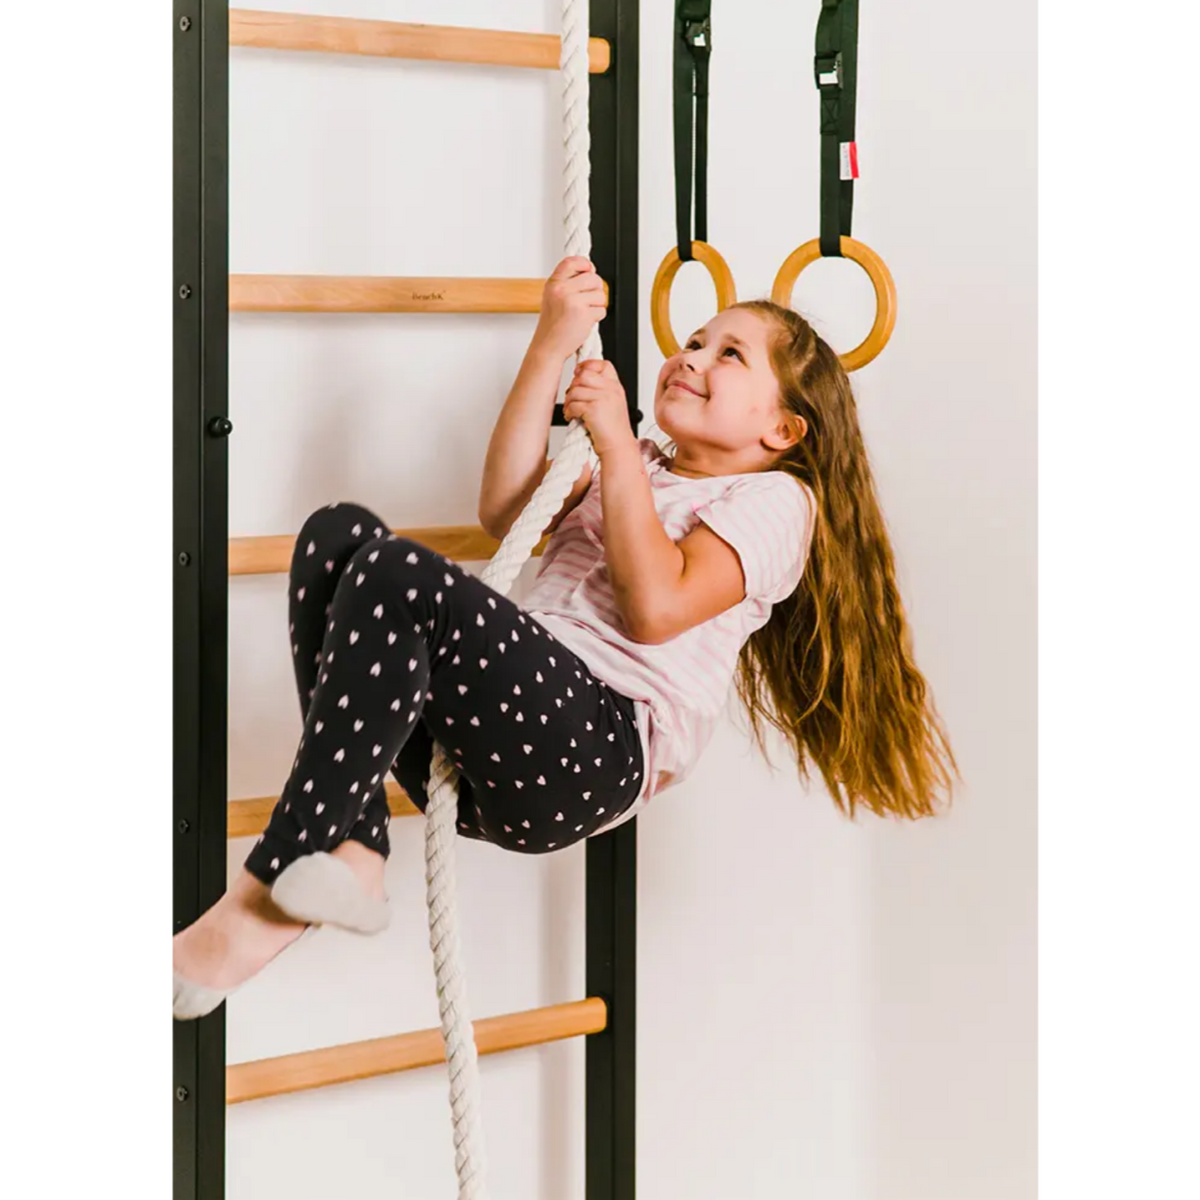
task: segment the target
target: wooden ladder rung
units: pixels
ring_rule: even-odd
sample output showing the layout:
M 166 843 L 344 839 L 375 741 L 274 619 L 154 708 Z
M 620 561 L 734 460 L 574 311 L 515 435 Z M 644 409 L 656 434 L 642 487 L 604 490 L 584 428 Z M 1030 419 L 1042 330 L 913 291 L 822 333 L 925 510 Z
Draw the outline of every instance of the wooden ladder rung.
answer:
M 226 1100 L 231 1104 L 355 1081 L 437 1064 L 446 1061 L 440 1030 L 435 1028 L 228 1066 L 226 1076 Z M 603 999 L 595 998 L 479 1020 L 473 1024 L 478 1054 L 483 1055 L 602 1032 L 607 1028 L 607 1007 Z
M 392 530 L 397 535 L 419 543 L 451 560 L 470 562 L 482 562 L 490 559 L 500 543 L 477 526 L 445 526 Z M 230 538 L 228 546 L 228 574 L 234 576 L 281 573 L 288 571 L 296 539 L 294 535 L 272 535 L 268 536 Z M 542 554 L 547 539 L 543 539 L 534 550 L 534 556 Z
M 229 45 L 234 46 L 482 64 L 527 68 L 559 69 L 562 39 L 555 35 L 283 13 L 233 9 L 229 12 Z M 606 73 L 611 61 L 611 49 L 606 39 L 589 38 L 589 68 L 592 73 Z
M 354 314 L 379 313 L 538 313 L 546 280 L 539 278 L 404 277 L 368 276 L 230 274 L 228 302 L 229 312 Z
M 273 796 L 230 801 L 228 805 L 227 837 L 231 839 L 260 835 L 264 830 L 279 797 Z M 421 813 L 397 782 L 388 779 L 385 785 L 390 810 L 392 817 L 406 817 Z

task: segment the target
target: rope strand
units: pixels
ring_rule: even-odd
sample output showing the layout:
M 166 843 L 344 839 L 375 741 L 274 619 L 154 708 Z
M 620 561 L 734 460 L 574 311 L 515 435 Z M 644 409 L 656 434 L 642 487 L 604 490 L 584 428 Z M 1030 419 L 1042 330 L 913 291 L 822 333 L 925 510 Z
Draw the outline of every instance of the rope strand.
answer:
M 458 773 L 440 745 L 435 745 L 425 825 L 427 902 L 441 1026 L 448 1065 L 459 1200 L 486 1200 L 485 1153 L 481 1116 L 481 1086 L 457 924 L 455 858 Z M 564 254 L 590 256 L 590 139 L 588 127 L 589 82 L 587 0 L 564 0 L 561 61 L 564 125 Z M 530 501 L 483 572 L 482 581 L 506 595 L 552 518 L 557 514 L 586 462 L 595 461 L 586 429 L 581 421 L 573 421 L 558 455 Z M 584 358 L 600 358 L 603 353 L 598 329 L 594 327 L 578 354 Z

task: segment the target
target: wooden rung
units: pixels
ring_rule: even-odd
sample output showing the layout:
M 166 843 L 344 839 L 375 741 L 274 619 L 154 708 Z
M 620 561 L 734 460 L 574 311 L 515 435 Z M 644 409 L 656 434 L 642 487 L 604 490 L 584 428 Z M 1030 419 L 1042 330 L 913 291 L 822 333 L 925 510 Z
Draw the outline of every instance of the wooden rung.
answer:
M 490 560 L 500 543 L 477 526 L 446 526 L 438 527 L 393 530 L 397 535 L 417 542 L 453 561 L 480 562 Z M 289 570 L 295 539 L 293 535 L 231 538 L 228 547 L 228 572 L 230 576 L 281 573 Z M 546 538 L 534 550 L 535 555 L 543 554 Z
M 264 831 L 278 798 L 273 796 L 230 801 L 228 805 L 227 836 L 232 839 L 259 835 Z M 405 817 L 418 815 L 420 811 L 396 782 L 388 780 L 385 785 L 392 817 Z
M 229 1066 L 226 1075 L 226 1103 L 232 1104 L 359 1080 L 432 1065 L 446 1061 L 440 1030 L 436 1028 Z M 483 1055 L 602 1032 L 607 1026 L 607 1008 L 603 999 L 594 998 L 481 1020 L 473 1024 L 478 1053 Z
M 364 313 L 535 313 L 539 312 L 545 279 L 495 278 L 232 274 L 229 278 L 229 312 L 258 313 L 272 312 L 341 314 Z
M 230 9 L 229 44 L 235 46 L 483 64 L 528 68 L 559 69 L 561 44 L 559 36 L 468 28 Z M 593 37 L 589 41 L 589 68 L 592 73 L 605 73 L 612 59 L 608 42 Z

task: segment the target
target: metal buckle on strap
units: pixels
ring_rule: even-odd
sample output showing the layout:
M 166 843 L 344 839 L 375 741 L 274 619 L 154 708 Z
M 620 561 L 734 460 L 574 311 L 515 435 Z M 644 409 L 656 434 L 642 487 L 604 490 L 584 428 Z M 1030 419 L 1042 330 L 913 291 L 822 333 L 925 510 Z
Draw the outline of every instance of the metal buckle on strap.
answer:
M 843 87 L 843 56 L 840 51 L 835 54 L 817 54 L 814 58 L 814 72 L 817 88 L 825 88 L 830 87 L 839 88 Z
M 711 17 L 706 17 L 702 20 L 685 22 L 683 31 L 684 39 L 693 50 L 711 51 Z

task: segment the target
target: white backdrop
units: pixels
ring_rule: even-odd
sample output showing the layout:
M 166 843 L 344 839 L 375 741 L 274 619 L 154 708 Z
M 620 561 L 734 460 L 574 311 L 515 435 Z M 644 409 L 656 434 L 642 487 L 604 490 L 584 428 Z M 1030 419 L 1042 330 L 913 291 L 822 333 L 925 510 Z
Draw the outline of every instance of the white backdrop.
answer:
M 1036 287 L 1034 6 L 888 5 L 862 0 L 858 121 L 861 169 L 854 231 L 888 259 L 900 292 L 900 323 L 885 355 L 854 377 L 867 439 L 894 538 L 919 657 L 948 723 L 966 782 L 951 816 L 911 827 L 841 818 L 823 793 L 759 762 L 737 718 L 720 730 L 692 781 L 660 798 L 640 820 L 638 1194 L 655 1199 L 1026 1200 L 1035 1194 L 1035 415 Z M 231 70 L 231 271 L 534 276 L 551 270 L 561 248 L 559 81 L 554 73 L 233 50 Z M 231 533 L 293 533 L 310 509 L 337 498 L 366 502 L 395 525 L 473 523 L 483 449 L 536 318 L 522 316 L 235 316 L 231 322 Z M 817 231 L 817 109 L 810 54 L 819 3 L 715 5 L 710 148 L 710 237 L 731 263 L 742 298 L 767 293 L 781 259 Z M 234 1107 L 229 1113 L 228 1194 L 231 1200 L 366 1194 L 451 1196 L 454 1181 L 444 1078 L 437 1069 Z M 376 940 L 324 932 L 301 943 L 229 1002 L 230 1062 L 436 1025 L 417 821 L 396 821 L 389 879 L 394 927 Z M 473 1009 L 479 1017 L 582 996 L 583 848 L 529 861 L 468 842 L 460 848 L 463 921 Z M 492 1200 L 582 1200 L 583 1046 L 568 1043 L 483 1060 Z M 230 644 L 230 797 L 273 794 L 284 780 L 300 725 L 290 677 L 282 577 L 232 581 Z M 641 312 L 659 259 L 674 240 L 670 100 L 671 3 L 642 0 Z M 546 0 L 277 0 L 266 8 L 557 33 L 559 8 Z M 840 348 L 858 340 L 871 322 L 871 289 L 852 265 L 820 262 L 804 276 L 795 301 Z M 679 332 L 711 315 L 712 292 L 698 266 L 681 272 L 674 309 Z M 643 410 L 660 361 L 646 318 L 640 349 Z M 249 847 L 231 842 L 231 870 Z

